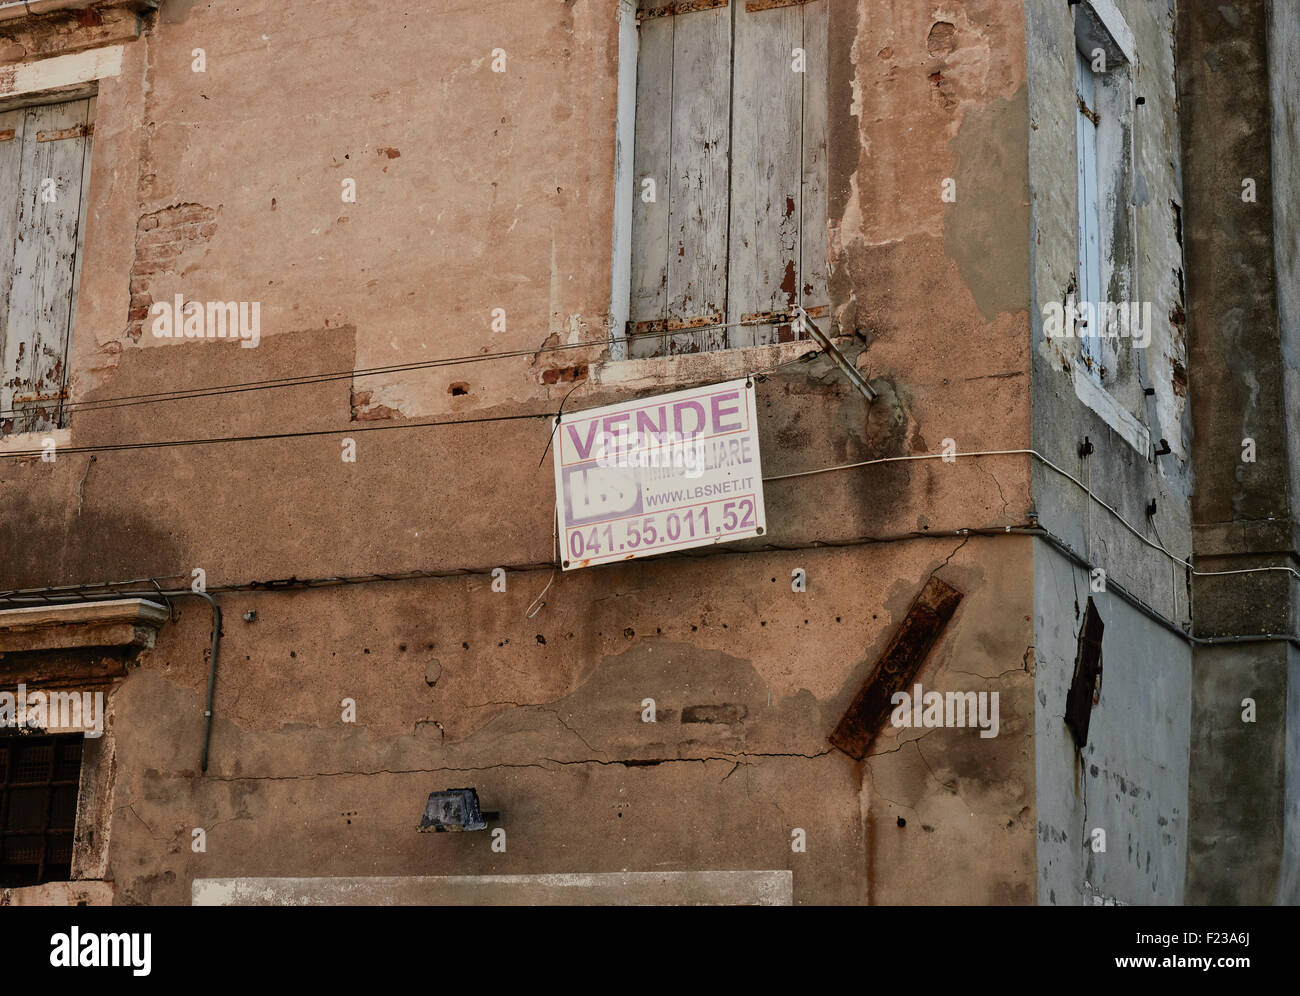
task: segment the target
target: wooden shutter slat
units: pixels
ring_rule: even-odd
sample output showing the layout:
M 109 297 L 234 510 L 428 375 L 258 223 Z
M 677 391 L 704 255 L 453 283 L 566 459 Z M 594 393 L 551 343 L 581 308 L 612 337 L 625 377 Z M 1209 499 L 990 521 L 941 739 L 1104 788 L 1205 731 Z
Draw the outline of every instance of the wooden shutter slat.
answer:
M 731 12 L 720 7 L 674 21 L 674 39 L 668 260 L 667 265 L 667 320 L 690 325 L 717 325 L 715 317 L 726 312 L 727 240 L 729 177 L 731 62 Z M 664 352 L 692 352 L 724 348 L 727 330 L 716 327 L 670 339 Z
M 9 196 L 0 200 L 0 277 L 0 436 L 12 431 L 16 418 L 9 413 L 13 408 L 13 381 L 17 379 L 19 348 L 16 340 L 11 339 L 7 328 L 14 268 L 13 264 L 21 215 L 22 196 Z M 0 145 L 0 191 L 18 192 L 22 190 L 23 140 L 26 110 L 20 109 L 0 113 L 0 134 L 7 134 L 9 139 Z
M 629 332 L 647 334 L 652 323 L 660 323 L 653 331 L 660 331 L 667 312 L 667 283 L 672 103 L 673 21 L 652 19 L 640 27 L 633 162 L 634 183 L 632 221 L 632 243 Z M 628 344 L 629 357 L 657 356 L 663 342 L 661 338 L 632 339 Z M 643 199 L 644 181 L 649 179 L 654 182 L 655 198 L 651 203 Z
M 760 16 L 738 11 L 736 18 L 733 113 L 734 123 L 731 175 L 732 200 L 728 286 L 728 322 L 745 322 L 745 314 L 789 312 L 798 302 L 798 270 L 800 253 L 802 101 L 803 75 L 792 70 L 792 50 L 802 46 L 802 13 L 796 6 Z M 745 346 L 775 341 L 786 324 L 739 325 L 728 330 L 730 345 Z
M 807 59 L 807 70 L 803 83 L 803 115 L 801 227 L 801 254 L 799 270 L 799 298 L 802 306 L 814 319 L 829 309 L 828 273 L 829 266 L 827 124 L 828 114 L 828 0 L 817 0 L 803 8 L 803 44 Z

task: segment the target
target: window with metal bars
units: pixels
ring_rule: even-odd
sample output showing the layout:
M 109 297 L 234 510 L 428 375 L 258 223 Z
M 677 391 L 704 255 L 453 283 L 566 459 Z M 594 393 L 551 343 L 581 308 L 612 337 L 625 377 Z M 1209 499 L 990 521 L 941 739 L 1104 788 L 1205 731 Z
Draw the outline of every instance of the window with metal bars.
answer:
M 12 729 L 0 731 L 0 887 L 20 887 L 70 879 L 77 804 L 82 762 L 83 735 L 26 735 Z

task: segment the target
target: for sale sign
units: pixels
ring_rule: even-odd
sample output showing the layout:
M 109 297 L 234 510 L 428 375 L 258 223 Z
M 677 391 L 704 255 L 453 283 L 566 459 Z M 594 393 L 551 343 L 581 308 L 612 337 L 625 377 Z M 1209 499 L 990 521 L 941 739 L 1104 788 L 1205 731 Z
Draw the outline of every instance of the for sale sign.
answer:
M 557 420 L 555 455 L 557 514 L 563 566 L 566 570 L 762 535 L 766 528 L 752 380 L 734 381 L 560 416 Z

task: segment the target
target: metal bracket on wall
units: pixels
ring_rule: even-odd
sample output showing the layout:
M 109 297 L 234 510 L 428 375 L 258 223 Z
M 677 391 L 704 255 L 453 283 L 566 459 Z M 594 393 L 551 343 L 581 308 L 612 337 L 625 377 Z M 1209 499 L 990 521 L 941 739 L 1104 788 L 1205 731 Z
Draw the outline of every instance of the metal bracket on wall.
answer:
M 793 310 L 795 317 L 808 329 L 814 340 L 848 378 L 870 401 L 874 402 L 879 396 L 863 375 L 843 355 L 825 334 L 820 331 L 807 312 L 801 307 L 796 306 Z

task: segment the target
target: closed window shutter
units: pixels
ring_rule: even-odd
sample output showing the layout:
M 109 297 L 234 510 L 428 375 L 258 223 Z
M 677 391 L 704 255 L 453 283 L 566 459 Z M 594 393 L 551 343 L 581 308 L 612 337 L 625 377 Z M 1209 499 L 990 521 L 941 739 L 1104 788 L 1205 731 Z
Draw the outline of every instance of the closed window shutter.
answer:
M 641 0 L 636 106 L 629 355 L 636 357 L 714 350 L 794 338 L 787 316 L 799 304 L 816 317 L 827 312 L 826 147 L 826 96 L 827 0 L 763 0 L 759 3 L 694 0 L 672 4 Z M 801 50 L 804 72 L 795 71 L 796 50 Z
M 68 379 L 68 356 L 84 230 L 84 186 L 89 167 L 94 98 L 89 98 L 7 112 L 0 116 L 0 134 L 12 128 L 15 137 L 0 144 L 0 189 L 18 190 L 18 196 L 0 217 L 0 252 L 6 252 L 6 268 L 0 282 L 3 337 L 0 341 L 0 433 L 40 432 L 66 425 L 65 403 Z

